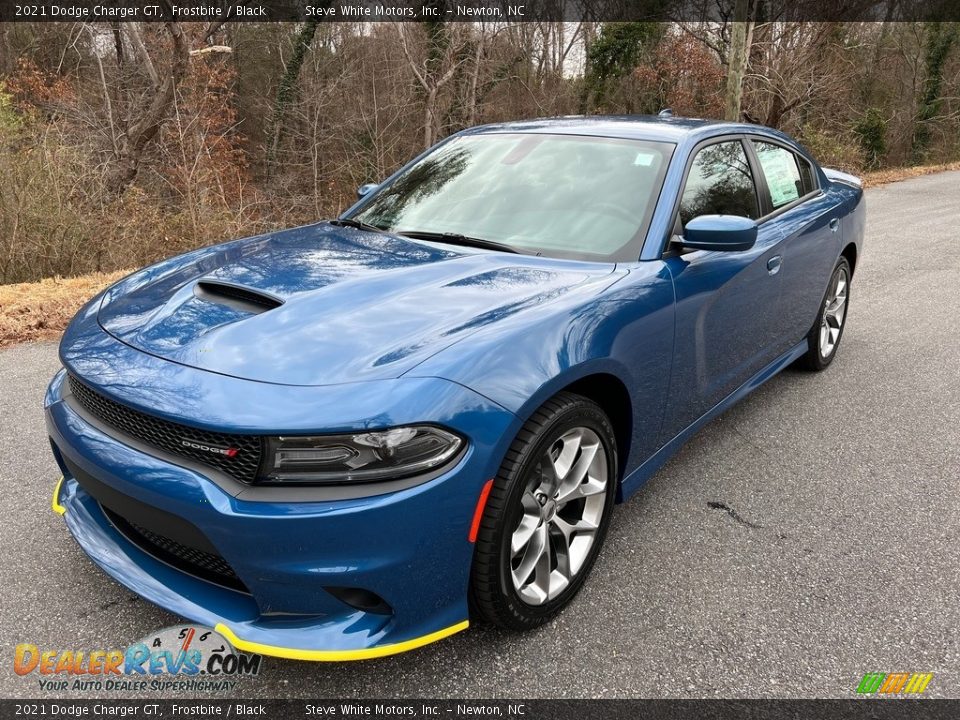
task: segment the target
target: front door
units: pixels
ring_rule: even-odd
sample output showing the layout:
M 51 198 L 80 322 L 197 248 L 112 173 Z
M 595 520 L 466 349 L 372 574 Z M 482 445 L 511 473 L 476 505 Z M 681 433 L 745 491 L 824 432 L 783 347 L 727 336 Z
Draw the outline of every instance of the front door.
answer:
M 667 411 L 660 440 L 664 444 L 696 420 L 776 357 L 780 337 L 782 236 L 778 223 L 761 223 L 756 244 L 750 250 L 739 252 L 699 251 L 675 253 L 665 259 L 674 281 L 676 301 L 675 351 Z M 696 216 L 711 214 L 738 215 L 757 219 L 761 213 L 756 178 L 741 139 L 731 139 L 712 144 L 698 150 L 689 169 L 680 205 L 678 223 L 680 227 Z

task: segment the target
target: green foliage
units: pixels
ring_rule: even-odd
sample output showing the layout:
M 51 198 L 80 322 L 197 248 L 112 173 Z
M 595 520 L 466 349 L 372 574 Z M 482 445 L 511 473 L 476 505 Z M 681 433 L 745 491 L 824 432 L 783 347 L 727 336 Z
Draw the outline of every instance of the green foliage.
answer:
M 887 149 L 886 142 L 887 122 L 879 108 L 869 107 L 864 114 L 853 127 L 853 131 L 857 137 L 865 157 L 865 161 L 867 169 L 875 169 L 879 167 Z
M 659 23 L 641 22 L 611 23 L 603 25 L 597 38 L 590 48 L 589 58 L 590 76 L 600 81 L 621 77 L 631 71 L 639 64 L 645 50 L 661 38 L 662 31 Z
M 924 65 L 925 75 L 923 92 L 918 111 L 913 141 L 913 152 L 915 161 L 921 162 L 925 161 L 930 142 L 930 123 L 939 113 L 942 103 L 941 93 L 944 77 L 944 69 L 951 50 L 958 37 L 958 24 L 954 22 L 925 22 L 926 37 L 924 45 Z
M 286 65 L 285 71 L 277 89 L 277 106 L 285 106 L 294 100 L 301 66 L 310 47 L 317 29 L 318 21 L 314 20 L 305 23 L 301 29 L 295 41 L 293 53 Z
M 284 72 L 278 86 L 271 125 L 272 131 L 272 137 L 270 145 L 270 160 L 272 161 L 283 132 L 285 115 L 289 107 L 296 99 L 301 68 L 312 43 L 319 21 L 312 20 L 305 23 L 296 38 L 292 55 L 287 61 Z
M 584 105 L 588 106 L 592 95 L 594 106 L 602 106 L 612 84 L 628 75 L 643 62 L 650 52 L 660 41 L 664 33 L 663 24 L 652 22 L 628 22 L 603 24 L 597 37 L 590 47 L 587 57 L 587 65 L 584 80 Z
M 427 56 L 426 63 L 428 70 L 431 74 L 437 72 L 450 41 L 448 28 L 444 20 L 425 20 L 423 25 L 427 38 Z M 445 16 L 447 8 L 445 0 L 432 0 L 424 5 L 438 12 L 441 18 Z
M 22 120 L 19 114 L 15 110 L 12 97 L 6 90 L 4 83 L 0 81 L 0 136 L 5 136 L 17 131 L 22 127 Z

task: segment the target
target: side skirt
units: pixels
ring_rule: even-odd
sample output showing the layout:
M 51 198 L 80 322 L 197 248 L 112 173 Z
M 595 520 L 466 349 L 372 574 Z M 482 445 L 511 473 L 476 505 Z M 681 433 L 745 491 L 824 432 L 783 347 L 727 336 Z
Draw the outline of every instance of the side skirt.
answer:
M 807 351 L 807 343 L 805 339 L 791 349 L 773 361 L 677 435 L 635 470 L 623 479 L 618 495 L 618 503 L 628 499 L 642 487 L 658 469 L 662 467 L 680 448 L 686 441 L 708 423 L 800 357 Z

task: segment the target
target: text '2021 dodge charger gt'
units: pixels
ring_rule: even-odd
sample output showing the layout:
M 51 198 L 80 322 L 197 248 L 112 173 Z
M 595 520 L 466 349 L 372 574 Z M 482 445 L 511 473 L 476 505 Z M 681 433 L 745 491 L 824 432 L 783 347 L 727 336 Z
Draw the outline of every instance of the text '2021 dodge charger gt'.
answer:
M 313 660 L 360 659 L 399 652 L 445 637 L 479 619 L 513 629 L 534 628 L 568 604 L 583 583 L 602 545 L 614 504 L 632 495 L 695 430 L 784 367 L 798 361 L 817 371 L 831 364 L 841 340 L 864 227 L 863 193 L 856 179 L 821 167 L 788 136 L 762 127 L 671 118 L 560 118 L 482 127 L 451 136 L 376 186 L 363 186 L 358 202 L 338 219 L 197 250 L 136 272 L 93 298 L 72 321 L 60 345 L 63 368 L 48 389 L 45 417 L 62 476 L 52 503 L 87 554 L 111 576 L 143 597 L 193 621 L 215 627 L 241 650 Z

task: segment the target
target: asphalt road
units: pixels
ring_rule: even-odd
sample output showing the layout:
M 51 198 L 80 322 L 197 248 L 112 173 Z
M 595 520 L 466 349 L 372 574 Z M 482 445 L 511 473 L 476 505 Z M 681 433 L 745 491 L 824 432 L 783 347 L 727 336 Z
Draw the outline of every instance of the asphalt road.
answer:
M 610 536 L 593 576 L 572 607 L 549 625 L 522 637 L 479 627 L 405 656 L 343 665 L 298 663 L 266 658 L 260 678 L 242 681 L 235 693 L 266 697 L 849 697 L 865 671 L 934 672 L 927 695 L 960 697 L 960 242 L 960 173 L 944 173 L 868 191 L 868 229 L 865 254 L 853 282 L 848 325 L 839 355 L 829 371 L 815 375 L 789 369 L 699 433 L 635 498 L 615 511 Z M 35 680 L 12 673 L 13 646 L 21 641 L 59 649 L 121 647 L 178 620 L 115 584 L 89 562 L 48 505 L 57 472 L 45 438 L 41 407 L 44 385 L 58 367 L 55 344 L 37 344 L 0 352 L 0 489 L 4 503 L 0 524 L 0 697 L 44 696 Z

